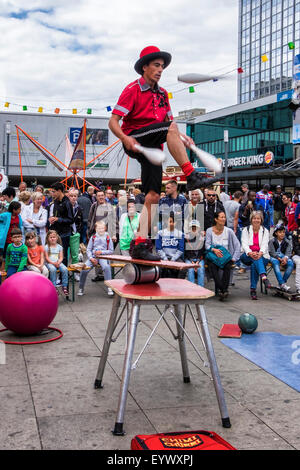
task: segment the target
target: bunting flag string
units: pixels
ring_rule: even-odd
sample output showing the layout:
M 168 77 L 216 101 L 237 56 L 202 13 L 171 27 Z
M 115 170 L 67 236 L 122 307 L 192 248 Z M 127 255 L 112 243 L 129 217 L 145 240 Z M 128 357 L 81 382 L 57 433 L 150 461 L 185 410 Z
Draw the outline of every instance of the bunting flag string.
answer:
M 91 115 L 103 110 L 109 113 L 113 111 L 113 106 L 109 105 L 99 108 L 93 108 L 91 107 L 79 109 L 76 107 L 62 108 L 58 106 L 51 109 L 41 104 L 40 106 L 28 105 L 7 101 L 13 97 L 7 96 L 4 98 L 0 97 L 0 104 L 3 99 L 3 107 L 7 109 L 7 110 L 12 107 L 19 108 L 24 112 L 28 111 L 41 113 L 53 113 L 57 115 L 62 114 L 71 114 L 75 115 L 80 114 L 84 114 Z M 211 73 L 214 77 L 211 81 L 215 82 L 227 75 L 237 72 L 238 76 L 245 74 L 244 77 L 246 77 L 248 72 L 240 66 L 232 68 L 226 71 L 226 68 L 233 67 L 234 63 L 220 68 L 218 70 Z M 196 92 L 196 87 L 203 86 L 200 82 L 191 86 L 191 85 L 178 89 L 173 89 L 172 91 L 168 91 L 168 97 L 171 101 L 176 94 L 186 90 L 190 94 Z M 267 53 L 261 55 L 261 59 L 262 63 L 266 63 L 269 59 Z M 289 50 L 295 50 L 295 42 L 289 42 L 288 45 Z M 88 100 L 79 99 L 78 102 L 89 101 L 99 101 L 100 99 L 93 98 Z M 170 88 L 175 86 L 174 82 L 170 87 Z M 45 99 L 45 101 L 51 101 L 46 99 Z

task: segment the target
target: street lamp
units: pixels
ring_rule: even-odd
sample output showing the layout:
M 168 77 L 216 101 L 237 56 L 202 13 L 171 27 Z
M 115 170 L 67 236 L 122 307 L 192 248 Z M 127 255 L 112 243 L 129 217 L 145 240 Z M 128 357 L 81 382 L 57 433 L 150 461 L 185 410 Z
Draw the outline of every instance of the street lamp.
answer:
M 6 121 L 5 129 L 6 137 L 6 174 L 8 177 L 9 169 L 9 149 L 10 143 L 11 125 L 11 121 L 7 120 L 9 121 Z

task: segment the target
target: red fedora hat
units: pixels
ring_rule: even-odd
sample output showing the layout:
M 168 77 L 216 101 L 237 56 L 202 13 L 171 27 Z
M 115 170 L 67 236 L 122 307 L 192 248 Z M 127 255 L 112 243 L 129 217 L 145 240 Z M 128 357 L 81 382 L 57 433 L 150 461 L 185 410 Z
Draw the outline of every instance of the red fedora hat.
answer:
M 161 50 L 155 46 L 147 46 L 141 51 L 139 60 L 136 63 L 134 67 L 136 72 L 141 75 L 143 75 L 143 66 L 148 62 L 156 59 L 157 58 L 162 58 L 164 61 L 164 68 L 166 68 L 170 63 L 172 58 L 171 54 L 168 53 L 163 51 L 159 51 Z

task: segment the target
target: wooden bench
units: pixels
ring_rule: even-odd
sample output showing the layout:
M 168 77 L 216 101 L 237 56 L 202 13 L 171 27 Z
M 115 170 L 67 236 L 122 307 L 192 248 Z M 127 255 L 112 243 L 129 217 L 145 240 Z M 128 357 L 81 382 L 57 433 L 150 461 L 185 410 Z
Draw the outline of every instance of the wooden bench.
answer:
M 112 262 L 110 263 L 112 275 L 112 279 L 114 279 L 117 274 L 122 271 L 122 270 L 125 266 L 128 263 L 116 262 Z M 118 269 L 116 273 L 115 270 L 115 269 Z

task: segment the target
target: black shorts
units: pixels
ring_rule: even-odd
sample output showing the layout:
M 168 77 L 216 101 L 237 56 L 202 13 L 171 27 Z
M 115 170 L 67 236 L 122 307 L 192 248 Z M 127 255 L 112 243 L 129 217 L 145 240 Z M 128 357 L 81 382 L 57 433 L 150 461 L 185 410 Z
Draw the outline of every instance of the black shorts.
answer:
M 151 190 L 159 194 L 161 193 L 162 179 L 162 166 L 153 165 L 143 154 L 129 151 L 124 147 L 126 154 L 135 159 L 138 160 L 141 165 L 141 177 L 142 185 L 141 190 L 146 195 Z M 172 121 L 168 121 L 161 123 L 157 123 L 132 131 L 129 135 L 137 140 L 143 147 L 161 148 L 161 145 L 166 142 L 168 131 Z

